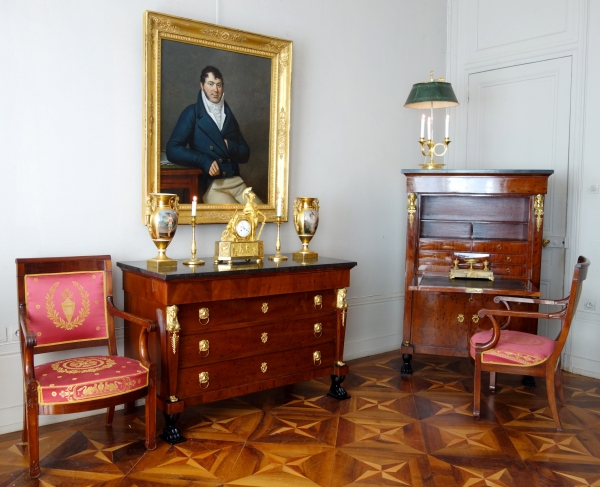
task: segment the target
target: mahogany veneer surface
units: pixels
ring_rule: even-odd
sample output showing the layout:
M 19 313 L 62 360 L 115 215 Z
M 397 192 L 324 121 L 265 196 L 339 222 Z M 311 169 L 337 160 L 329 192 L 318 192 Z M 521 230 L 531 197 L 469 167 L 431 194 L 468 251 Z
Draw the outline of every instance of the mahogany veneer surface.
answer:
M 158 394 L 159 406 L 166 414 L 176 415 L 186 407 L 319 377 L 334 375 L 343 378 L 348 369 L 343 361 L 346 309 L 338 307 L 337 292 L 350 285 L 350 271 L 357 263 L 349 261 L 324 257 L 312 262 L 295 262 L 290 255 L 289 260 L 278 264 L 265 260 L 262 264 L 244 263 L 229 265 L 214 265 L 211 258 L 204 258 L 206 265 L 193 268 L 178 263 L 177 268 L 159 271 L 148 267 L 145 262 L 120 262 L 116 264 L 123 270 L 123 285 L 126 309 L 159 320 L 160 335 L 150 338 L 151 358 L 160 364 Z M 135 326 L 125 323 L 125 354 L 135 357 L 136 343 Z M 177 318 L 180 328 L 175 340 L 166 325 L 166 309 L 177 305 Z M 201 310 L 206 310 L 206 318 L 200 318 Z M 201 351 L 201 343 L 207 344 L 206 351 Z M 201 382 L 200 376 L 209 378 Z
M 476 313 L 482 308 L 496 309 L 503 305 L 494 303 L 493 297 L 505 295 L 528 297 L 539 297 L 544 213 L 540 213 L 539 202 L 546 194 L 551 170 L 422 170 L 404 169 L 411 210 L 407 213 L 405 290 L 402 351 L 405 359 L 403 373 L 410 374 L 410 357 L 413 352 L 460 356 L 469 356 L 469 339 L 474 333 L 491 327 L 489 320 L 480 320 Z M 495 280 L 459 278 L 448 279 L 454 260 L 459 258 L 461 269 L 469 269 L 462 253 L 483 253 L 474 267 L 481 270 L 486 260 Z M 520 319 L 511 321 L 511 329 L 535 333 L 538 320 Z M 516 309 L 534 311 L 532 305 L 518 305 Z

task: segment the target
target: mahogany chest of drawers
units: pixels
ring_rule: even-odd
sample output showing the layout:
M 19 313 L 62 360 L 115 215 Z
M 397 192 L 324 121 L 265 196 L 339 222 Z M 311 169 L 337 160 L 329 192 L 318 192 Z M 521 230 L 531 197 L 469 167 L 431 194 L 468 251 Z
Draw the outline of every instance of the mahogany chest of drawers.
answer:
M 276 264 L 269 261 L 260 264 L 206 265 L 193 268 L 178 263 L 177 270 L 149 270 L 144 262 L 120 262 L 116 265 L 122 269 L 125 309 L 159 322 L 159 333 L 150 335 L 151 360 L 159 364 L 158 405 L 165 414 L 167 422 L 163 438 L 172 443 L 183 441 L 175 425 L 177 416 L 185 407 L 329 375 L 333 377 L 330 395 L 343 400 L 347 395 L 341 385 L 348 368 L 343 361 L 345 330 L 347 311 L 346 288 L 350 283 L 350 270 L 357 263 L 320 256 L 319 261 L 301 264 L 290 260 Z M 125 354 L 135 356 L 139 332 L 133 323 L 125 323 Z
M 477 312 L 482 308 L 499 308 L 492 298 L 499 295 L 539 296 L 544 209 L 544 200 L 552 170 L 431 170 L 407 169 L 402 171 L 407 179 L 407 211 L 405 293 L 402 352 L 404 363 L 401 373 L 412 374 L 410 362 L 413 352 L 457 356 L 469 356 L 469 338 L 480 330 L 490 328 L 491 324 L 478 318 Z M 493 272 L 494 280 L 463 278 L 450 279 L 450 272 L 458 258 L 460 267 L 465 268 L 464 258 L 460 254 L 483 254 L 473 268 L 483 269 L 483 262 Z M 538 320 L 522 320 L 511 324 L 511 328 L 536 333 Z M 531 305 L 519 304 L 515 309 L 532 310 Z

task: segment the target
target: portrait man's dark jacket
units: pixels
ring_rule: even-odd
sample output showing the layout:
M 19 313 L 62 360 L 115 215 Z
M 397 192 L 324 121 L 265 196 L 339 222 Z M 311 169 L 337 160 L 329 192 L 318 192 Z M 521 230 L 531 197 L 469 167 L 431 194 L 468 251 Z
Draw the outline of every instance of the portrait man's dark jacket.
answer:
M 201 168 L 208 179 L 207 184 L 214 179 L 227 178 L 240 175 L 238 164 L 248 163 L 250 150 L 240 131 L 238 123 L 226 102 L 224 104 L 225 120 L 221 131 L 205 109 L 200 90 L 197 103 L 189 106 L 182 112 L 167 144 L 166 150 L 167 158 L 170 162 L 180 165 Z M 220 167 L 220 173 L 213 177 L 208 175 L 209 168 L 215 159 Z M 224 144 L 226 138 L 228 146 Z

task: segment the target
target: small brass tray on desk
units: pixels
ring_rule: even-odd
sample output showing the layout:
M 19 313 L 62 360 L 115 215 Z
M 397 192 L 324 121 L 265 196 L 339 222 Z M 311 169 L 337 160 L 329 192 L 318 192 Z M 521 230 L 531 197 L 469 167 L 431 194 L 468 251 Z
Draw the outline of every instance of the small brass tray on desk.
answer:
M 453 260 L 454 266 L 450 271 L 449 275 L 449 279 L 461 278 L 474 279 L 487 279 L 494 282 L 494 277 L 493 273 L 489 268 L 489 261 L 487 260 L 490 254 L 471 254 L 455 254 L 455 259 Z M 469 266 L 468 268 L 460 268 L 459 266 L 460 262 L 459 257 L 463 257 L 463 262 Z M 483 269 L 474 269 L 473 265 L 482 265 Z M 481 262 L 477 259 L 482 259 L 487 259 Z

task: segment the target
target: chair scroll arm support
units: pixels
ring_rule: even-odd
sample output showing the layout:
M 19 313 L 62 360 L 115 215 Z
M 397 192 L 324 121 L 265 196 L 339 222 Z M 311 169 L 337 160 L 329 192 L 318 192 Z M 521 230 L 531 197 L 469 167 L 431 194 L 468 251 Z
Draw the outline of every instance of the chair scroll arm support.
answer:
M 490 319 L 493 326 L 491 339 L 484 343 L 475 343 L 474 345 L 476 353 L 482 352 L 493 348 L 496 346 L 499 340 L 501 332 L 501 328 L 493 315 L 487 315 Z M 487 310 L 480 310 L 480 312 L 483 311 L 489 311 Z M 485 316 L 480 314 L 479 316 L 481 317 Z
M 24 304 L 19 304 L 19 319 L 22 339 L 21 343 L 23 367 L 26 385 L 35 382 L 36 382 L 34 368 L 34 355 L 33 350 L 37 343 L 36 336 L 30 329 L 29 324 L 29 319 L 27 316 L 26 308 Z
M 158 330 L 158 326 L 156 322 L 151 320 L 140 317 L 124 311 L 120 310 L 114 306 L 113 297 L 108 295 L 107 299 L 108 309 L 111 314 L 141 326 L 139 341 L 139 349 L 138 351 L 140 360 L 143 365 L 149 368 L 153 365 L 149 357 L 148 334 Z
M 37 344 L 37 339 L 35 333 L 30 329 L 29 325 L 30 321 L 27 315 L 26 308 L 25 304 L 21 303 L 19 306 L 19 320 L 21 331 L 25 341 L 25 345 L 27 348 L 31 347 L 35 347 Z

